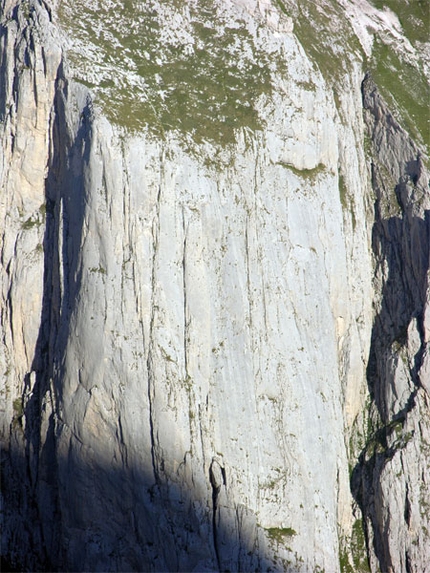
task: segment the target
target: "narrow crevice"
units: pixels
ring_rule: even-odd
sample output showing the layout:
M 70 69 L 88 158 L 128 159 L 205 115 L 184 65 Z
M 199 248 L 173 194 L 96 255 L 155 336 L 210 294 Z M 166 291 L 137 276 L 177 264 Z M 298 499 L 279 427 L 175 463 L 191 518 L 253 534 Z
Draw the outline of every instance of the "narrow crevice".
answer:
M 219 469 L 219 464 L 213 459 L 209 472 L 210 477 L 210 481 L 212 488 L 212 520 L 213 542 L 217 561 L 218 571 L 221 571 L 221 559 L 219 550 L 218 537 L 218 527 L 217 523 L 218 511 L 218 499 L 221 488 L 221 484 L 219 482 L 219 476 L 217 476 Z
M 154 383 L 152 379 L 153 375 L 153 369 L 152 365 L 151 350 L 147 362 L 148 390 L 149 419 L 150 438 L 151 442 L 151 453 L 152 469 L 155 482 L 157 485 L 160 483 L 157 460 L 156 459 L 156 445 L 154 423 L 153 401 L 152 390 Z
M 160 227 L 160 207 L 162 183 L 160 180 L 157 196 L 156 205 L 156 213 L 153 222 L 152 235 L 153 233 L 153 247 L 151 277 L 151 312 L 149 332 L 147 364 L 147 380 L 148 396 L 149 418 L 150 437 L 151 445 L 151 455 L 152 469 L 155 482 L 158 486 L 160 483 L 159 468 L 157 459 L 156 448 L 156 442 L 154 418 L 153 404 L 155 383 L 154 378 L 153 357 L 154 349 L 154 339 L 153 341 L 156 306 L 155 302 L 156 282 L 156 268 L 158 253 L 158 246 Z
M 187 319 L 188 307 L 187 300 L 186 267 L 187 243 L 187 227 L 185 221 L 185 216 L 184 211 L 182 211 L 183 233 L 182 267 L 183 295 L 183 333 L 184 355 L 184 368 L 185 372 L 186 382 L 187 384 L 189 382 L 188 377 L 188 340 L 189 332 L 188 334 L 189 324 Z

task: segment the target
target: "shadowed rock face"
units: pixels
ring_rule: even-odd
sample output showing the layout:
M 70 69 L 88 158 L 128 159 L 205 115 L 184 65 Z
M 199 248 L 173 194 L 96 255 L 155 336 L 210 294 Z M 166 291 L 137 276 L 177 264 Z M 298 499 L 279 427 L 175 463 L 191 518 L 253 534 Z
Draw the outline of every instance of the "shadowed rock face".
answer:
M 133 24 L 133 2 L 118 3 L 116 23 L 102 11 L 89 39 L 81 23 L 71 24 L 71 4 L 2 1 L 0 107 L 3 159 L 0 165 L 1 271 L 2 473 L 2 557 L 7 568 L 34 571 L 366 571 L 424 571 L 428 561 L 428 484 L 429 284 L 429 198 L 424 157 L 390 113 L 370 77 L 364 81 L 359 53 L 348 53 L 344 80 L 332 87 L 316 52 L 323 44 L 306 45 L 306 14 L 318 7 L 247 2 L 193 4 L 189 10 L 174 2 L 166 25 L 166 7 L 147 1 L 137 28 L 149 27 L 161 50 L 160 38 L 169 38 L 165 54 L 142 68 L 162 122 L 156 124 L 140 83 L 133 93 L 133 61 L 140 61 L 139 42 L 126 34 L 131 52 L 117 84 L 94 83 L 90 91 L 75 79 L 86 80 L 83 66 L 103 33 L 112 40 L 124 21 Z M 233 51 L 237 58 L 225 72 L 233 75 L 225 87 L 207 70 Z M 116 65 L 112 45 L 95 59 L 103 81 Z M 142 97 L 132 112 L 140 117 L 125 129 L 119 118 L 132 95 Z M 174 47 L 184 33 L 193 47 L 211 47 L 197 63 L 198 51 L 176 54 Z M 190 108 L 180 117 L 175 85 L 190 87 Z M 63 53 L 68 26 L 76 30 L 75 47 Z M 215 122 L 201 106 L 212 93 Z M 349 29 L 348 19 L 338 10 L 339 31 Z M 372 143 L 371 156 L 364 153 L 364 133 Z M 89 2 L 85 14 L 97 13 L 97 2 Z M 238 91 L 238 116 L 234 118 L 233 93 Z M 192 108 L 204 117 L 197 130 Z M 164 100 L 157 73 L 169 91 Z M 181 61 L 187 77 L 176 75 Z M 109 114 L 109 94 L 117 97 Z M 202 85 L 207 74 L 216 84 Z M 196 63 L 196 82 L 189 68 Z
M 363 98 L 367 128 L 373 143 L 372 183 L 375 194 L 375 219 L 372 236 L 372 245 L 375 258 L 375 303 L 376 313 L 372 334 L 368 368 L 368 383 L 374 406 L 373 432 L 354 472 L 352 483 L 367 523 L 372 562 L 383 571 L 425 571 L 430 559 L 427 539 L 428 525 L 428 481 L 430 474 L 428 458 L 429 432 L 428 402 L 429 382 L 429 303 L 430 212 L 429 173 L 424 164 L 422 154 L 393 118 L 369 76 L 363 82 Z

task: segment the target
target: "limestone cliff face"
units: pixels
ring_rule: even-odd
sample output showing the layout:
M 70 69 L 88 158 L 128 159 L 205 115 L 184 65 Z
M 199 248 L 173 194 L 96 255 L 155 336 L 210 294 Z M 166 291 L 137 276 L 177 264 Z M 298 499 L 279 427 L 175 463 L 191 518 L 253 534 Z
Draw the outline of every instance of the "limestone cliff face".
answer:
M 429 446 L 429 196 L 425 154 L 399 125 L 389 110 L 371 79 L 365 78 L 366 37 L 354 30 L 354 4 L 327 4 L 324 19 L 318 4 L 254 2 L 149 3 L 113 2 L 109 9 L 96 2 L 2 2 L 0 107 L 2 136 L 1 187 L 1 328 L 2 554 L 7 565 L 28 570 L 115 571 L 366 571 L 425 571 L 428 562 Z M 366 4 L 373 22 L 406 53 L 414 70 L 416 53 L 391 21 Z M 323 30 L 342 32 L 344 42 L 330 40 Z M 331 68 L 319 59 L 325 49 L 330 56 Z
M 429 395 L 430 373 L 429 342 L 429 295 L 430 213 L 429 174 L 424 165 L 422 153 L 399 126 L 381 99 L 373 82 L 367 77 L 363 84 L 363 93 L 366 122 L 372 142 L 372 183 L 375 194 L 375 217 L 372 242 L 375 261 L 375 316 L 372 334 L 368 368 L 369 389 L 374 403 L 372 436 L 362 454 L 354 478 L 359 502 L 367 521 L 367 528 L 373 538 L 371 561 L 376 569 L 378 560 L 383 571 L 412 571 L 427 570 L 430 562 L 428 492 L 430 474 L 428 457 L 429 437 Z

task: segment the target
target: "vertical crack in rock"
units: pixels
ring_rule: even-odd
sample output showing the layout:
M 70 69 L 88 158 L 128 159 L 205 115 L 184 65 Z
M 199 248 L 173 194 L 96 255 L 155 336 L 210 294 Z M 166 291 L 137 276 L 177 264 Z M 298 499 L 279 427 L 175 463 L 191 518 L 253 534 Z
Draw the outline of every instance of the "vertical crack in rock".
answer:
M 162 188 L 162 181 L 160 181 L 157 195 L 156 206 L 156 213 L 152 223 L 152 235 L 153 239 L 152 243 L 153 247 L 151 273 L 151 312 L 149 333 L 147 367 L 148 383 L 148 397 L 149 417 L 152 469 L 156 485 L 160 483 L 159 467 L 159 463 L 157 451 L 158 441 L 155 434 L 154 405 L 155 380 L 154 377 L 155 368 L 153 363 L 154 353 L 154 336 L 155 314 L 158 310 L 155 301 L 155 293 L 157 292 L 156 275 L 160 226 L 160 207 Z
M 182 231 L 183 235 L 182 256 L 182 287 L 183 309 L 183 330 L 182 334 L 183 342 L 184 378 L 185 387 L 187 392 L 188 404 L 188 410 L 191 454 L 194 454 L 194 445 L 196 444 L 197 436 L 195 421 L 195 413 L 201 413 L 195 400 L 195 393 L 193 387 L 194 382 L 191 378 L 189 369 L 190 335 L 191 317 L 189 311 L 187 293 L 188 289 L 187 280 L 187 246 L 188 222 L 186 221 L 184 209 L 182 209 Z M 199 414 L 199 420 L 201 419 Z
M 182 273 L 183 307 L 183 342 L 184 346 L 183 350 L 184 358 L 184 366 L 186 382 L 188 384 L 188 351 L 189 323 L 188 317 L 187 294 L 186 258 L 187 254 L 187 225 L 185 221 L 185 216 L 183 208 L 182 210 L 183 237 L 182 260 Z
M 212 518 L 213 540 L 217 561 L 219 571 L 222 571 L 222 563 L 219 544 L 218 533 L 220 518 L 219 495 L 220 497 L 221 488 L 226 486 L 226 481 L 225 470 L 216 459 L 213 459 L 209 471 L 210 481 L 212 488 Z

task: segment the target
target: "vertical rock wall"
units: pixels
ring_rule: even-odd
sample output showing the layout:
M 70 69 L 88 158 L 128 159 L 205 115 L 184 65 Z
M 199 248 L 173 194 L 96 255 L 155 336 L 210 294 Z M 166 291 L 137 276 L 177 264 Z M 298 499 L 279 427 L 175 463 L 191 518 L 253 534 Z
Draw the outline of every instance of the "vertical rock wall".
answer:
M 363 97 L 368 134 L 372 142 L 372 183 L 375 195 L 375 217 L 372 246 L 375 258 L 375 314 L 368 368 L 369 389 L 372 397 L 371 427 L 366 448 L 361 455 L 356 474 L 357 497 L 366 517 L 371 561 L 375 570 L 379 564 L 381 571 L 427 571 L 430 558 L 428 541 L 429 467 L 429 385 L 430 381 L 429 342 L 429 292 L 430 214 L 429 176 L 422 153 L 399 126 L 381 99 L 371 78 L 366 78 L 363 84 Z
M 375 426 L 353 475 L 353 492 L 366 520 L 371 567 L 397 571 L 425 564 L 425 523 L 418 513 L 424 506 L 426 423 L 416 413 L 426 409 L 428 224 L 422 162 L 414 146 L 394 123 L 376 94 L 366 87 L 365 108 L 376 151 L 372 172 L 364 157 L 360 66 L 352 68 L 336 98 L 286 25 L 282 27 L 265 5 L 265 23 L 258 28 L 270 53 L 280 54 L 288 64 L 289 82 L 280 77 L 270 98 L 258 101 L 265 129 L 236 129 L 234 144 L 192 143 L 175 130 L 158 137 L 144 131 L 133 134 L 112 125 L 94 105 L 88 91 L 70 79 L 54 25 L 55 11 L 38 2 L 2 3 L 1 88 L 3 158 L 1 166 L 2 268 L 0 361 L 5 409 L 1 421 L 4 533 L 2 551 L 10 565 L 30 570 L 116 571 L 255 571 L 335 571 L 366 563 L 365 546 L 358 543 L 355 519 L 361 517 L 350 492 L 348 458 L 356 446 L 355 428 L 364 422 L 367 385 L 376 405 L 370 419 Z M 392 170 L 403 216 L 390 223 L 392 204 L 384 167 Z M 251 3 L 244 12 L 232 3 L 230 16 L 252 23 L 259 13 Z M 368 215 L 372 181 L 377 200 L 373 237 Z M 379 267 L 372 287 L 372 247 Z M 402 330 L 396 356 L 388 351 Z M 377 318 L 372 324 L 372 297 L 377 301 Z M 402 294 L 404 308 L 391 308 Z M 397 515 L 395 525 L 386 526 L 391 515 Z M 382 450 L 375 444 L 383 434 Z M 402 261 L 400 272 L 392 261 Z
M 40 478 L 38 459 L 42 455 L 40 433 L 34 434 L 33 429 L 39 426 L 43 417 L 44 404 L 31 398 L 38 373 L 47 368 L 46 350 L 41 333 L 46 327 L 45 299 L 47 295 L 45 287 L 46 261 L 46 230 L 49 220 L 45 195 L 45 180 L 52 141 L 51 137 L 52 111 L 56 80 L 61 59 L 61 49 L 54 39 L 55 35 L 48 12 L 37 3 L 31 4 L 2 1 L 0 31 L 0 125 L 2 146 L 0 156 L 0 240 L 1 336 L 0 353 L 1 413 L 0 417 L 2 457 L 1 461 L 2 507 L 2 553 L 7 563 L 34 569 L 44 566 L 51 547 L 43 532 L 45 512 L 52 513 L 52 504 L 46 503 L 49 497 L 55 496 L 55 488 L 45 487 L 45 501 L 40 498 L 44 486 Z M 55 467 L 55 455 L 49 457 L 49 468 Z

